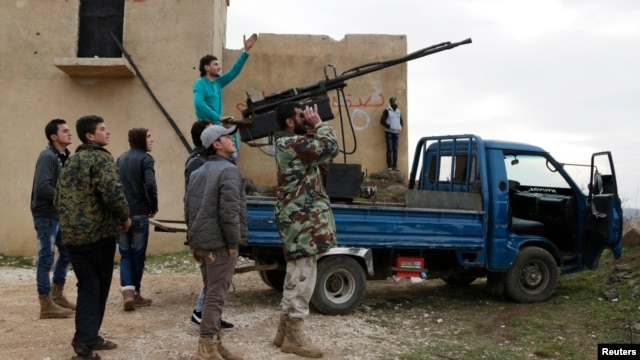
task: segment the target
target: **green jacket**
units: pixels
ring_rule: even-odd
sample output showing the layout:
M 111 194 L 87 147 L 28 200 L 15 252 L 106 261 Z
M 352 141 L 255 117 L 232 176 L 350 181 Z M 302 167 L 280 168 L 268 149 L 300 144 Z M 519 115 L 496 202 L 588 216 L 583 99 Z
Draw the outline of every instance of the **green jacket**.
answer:
M 62 234 L 62 239 L 65 245 L 78 246 L 93 243 L 105 238 L 118 237 L 120 233 L 120 223 L 129 217 L 129 209 L 115 163 L 111 154 L 103 147 L 91 144 L 84 144 L 79 146 L 75 153 L 67 162 L 57 182 L 55 200 L 55 205 L 58 212 Z
M 277 201 L 274 208 L 277 227 L 284 246 L 284 254 L 287 261 L 324 253 L 337 245 L 335 220 L 330 206 L 330 200 L 322 182 L 322 172 L 321 167 L 328 166 L 329 162 L 338 154 L 339 148 L 337 139 L 333 127 L 322 124 L 315 128 L 315 134 L 303 136 L 291 134 L 277 138 L 275 142 L 276 151 L 277 175 Z

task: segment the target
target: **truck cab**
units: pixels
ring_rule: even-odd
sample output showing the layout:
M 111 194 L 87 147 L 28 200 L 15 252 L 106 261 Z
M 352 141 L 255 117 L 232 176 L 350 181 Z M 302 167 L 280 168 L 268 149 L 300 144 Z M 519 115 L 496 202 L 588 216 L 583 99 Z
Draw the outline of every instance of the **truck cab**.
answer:
M 565 164 L 559 163 L 548 153 L 539 147 L 513 142 L 484 140 L 474 135 L 421 138 L 417 145 L 409 182 L 408 196 L 430 199 L 427 206 L 446 208 L 469 208 L 485 213 L 485 246 L 474 251 L 460 250 L 458 270 L 445 276 L 463 282 L 474 278 L 478 275 L 487 275 L 490 291 L 497 294 L 504 292 L 514 300 L 525 302 L 546 300 L 551 295 L 556 286 L 558 267 L 563 274 L 597 268 L 601 253 L 609 248 L 617 259 L 621 253 L 622 213 L 611 152 L 602 152 L 591 155 L 591 165 Z M 581 167 L 588 183 L 578 184 L 570 174 L 568 167 Z

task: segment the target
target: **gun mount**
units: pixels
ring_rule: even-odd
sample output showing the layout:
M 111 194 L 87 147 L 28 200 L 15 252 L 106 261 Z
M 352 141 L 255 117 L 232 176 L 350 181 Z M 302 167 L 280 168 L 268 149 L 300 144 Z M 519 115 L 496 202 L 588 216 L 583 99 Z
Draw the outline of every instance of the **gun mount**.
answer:
M 342 90 L 346 85 L 347 80 L 377 71 L 442 51 L 452 49 L 458 46 L 472 43 L 471 38 L 458 42 L 444 42 L 411 53 L 402 57 L 385 61 L 369 63 L 352 68 L 335 77 L 331 78 L 325 73 L 325 79 L 317 83 L 305 86 L 290 89 L 269 95 L 258 101 L 253 101 L 247 96 L 247 108 L 242 110 L 243 120 L 233 122 L 239 125 L 240 136 L 243 142 L 260 139 L 272 135 L 274 131 L 278 131 L 279 127 L 275 118 L 275 108 L 282 103 L 293 101 L 299 101 L 309 105 L 317 104 L 319 113 L 322 120 L 330 120 L 334 118 L 327 92 L 334 90 Z

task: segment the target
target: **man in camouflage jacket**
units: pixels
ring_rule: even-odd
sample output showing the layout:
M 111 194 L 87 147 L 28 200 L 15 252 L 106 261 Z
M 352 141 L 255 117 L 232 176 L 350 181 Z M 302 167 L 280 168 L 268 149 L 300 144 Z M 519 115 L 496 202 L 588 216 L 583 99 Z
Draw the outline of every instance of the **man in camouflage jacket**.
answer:
M 281 129 L 285 131 L 285 135 L 277 137 L 275 142 L 277 171 L 277 201 L 275 205 L 275 217 L 279 233 L 284 246 L 284 254 L 287 261 L 282 300 L 280 304 L 281 317 L 274 344 L 281 347 L 281 351 L 308 357 L 321 357 L 324 353 L 303 335 L 303 320 L 309 314 L 309 303 L 315 287 L 317 272 L 317 255 L 327 252 L 330 248 L 337 245 L 335 222 L 330 205 L 330 201 L 323 184 L 321 167 L 326 166 L 338 154 L 339 148 L 334 128 L 322 123 L 317 111 L 317 106 L 302 108 L 301 104 L 291 102 L 280 105 L 276 111 L 276 117 Z
M 101 117 L 92 115 L 80 118 L 76 123 L 76 132 L 82 143 L 68 161 L 59 178 L 56 188 L 55 205 L 59 215 L 63 241 L 71 257 L 71 263 L 78 281 L 77 287 L 78 291 L 75 321 L 75 333 L 71 344 L 79 358 L 93 358 L 93 350 L 109 350 L 117 346 L 98 335 L 103 318 L 112 278 L 116 242 L 121 232 L 126 232 L 130 226 L 129 209 L 113 157 L 104 147 L 109 143 L 110 134 Z

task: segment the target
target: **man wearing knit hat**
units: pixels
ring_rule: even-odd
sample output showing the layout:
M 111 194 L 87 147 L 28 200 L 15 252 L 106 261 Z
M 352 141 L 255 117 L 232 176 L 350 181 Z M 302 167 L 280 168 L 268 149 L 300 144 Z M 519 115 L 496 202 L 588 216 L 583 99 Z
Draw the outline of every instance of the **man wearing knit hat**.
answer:
M 397 164 L 398 152 L 399 135 L 403 127 L 403 121 L 402 116 L 397 104 L 397 100 L 394 96 L 389 99 L 389 105 L 383 112 L 380 122 L 384 126 L 386 145 L 386 158 L 388 171 L 393 172 L 398 172 Z
M 151 134 L 147 128 L 134 128 L 129 131 L 128 136 L 130 149 L 117 159 L 117 164 L 120 180 L 122 182 L 129 207 L 132 224 L 129 230 L 120 236 L 118 249 L 121 256 L 120 265 L 120 279 L 125 311 L 133 311 L 137 307 L 152 305 L 152 300 L 142 297 L 140 289 L 145 264 L 149 233 L 149 218 L 153 218 L 158 211 L 158 196 L 153 157 L 148 152 L 152 151 L 153 139 Z
M 199 168 L 192 172 L 188 182 L 185 199 L 185 218 L 187 226 L 187 240 L 192 251 L 194 259 L 200 263 L 205 295 L 203 305 L 197 354 L 199 359 L 240 359 L 223 346 L 221 340 L 222 333 L 220 322 L 223 308 L 235 269 L 239 245 L 246 245 L 248 237 L 246 202 L 242 174 L 230 156 L 236 151 L 235 141 L 232 135 L 237 131 L 236 125 L 228 128 L 218 125 L 211 125 L 202 132 L 201 139 L 207 161 Z

